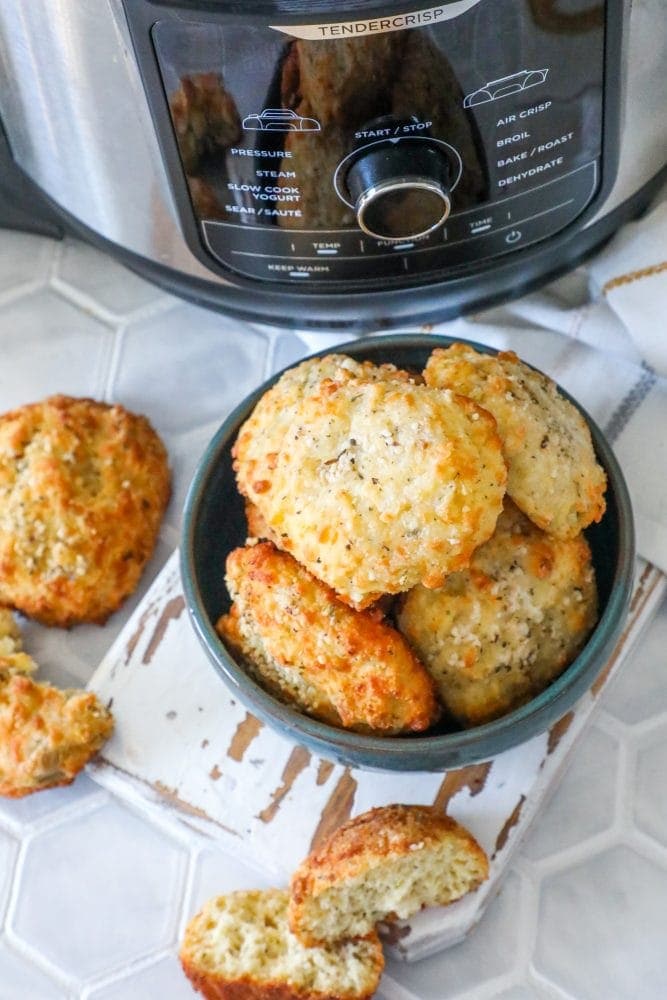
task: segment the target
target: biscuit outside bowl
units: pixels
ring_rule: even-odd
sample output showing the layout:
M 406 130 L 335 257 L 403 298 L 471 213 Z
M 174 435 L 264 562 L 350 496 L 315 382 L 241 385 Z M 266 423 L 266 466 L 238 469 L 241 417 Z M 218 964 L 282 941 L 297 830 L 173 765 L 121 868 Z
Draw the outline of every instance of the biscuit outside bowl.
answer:
M 197 635 L 219 675 L 254 715 L 286 737 L 304 745 L 320 756 L 354 766 L 397 771 L 440 771 L 486 760 L 547 730 L 587 692 L 607 664 L 626 620 L 635 565 L 634 529 L 630 501 L 623 474 L 603 433 L 574 400 L 589 424 L 596 455 L 608 478 L 607 510 L 601 521 L 586 530 L 595 568 L 599 594 L 599 621 L 580 654 L 551 685 L 530 701 L 499 719 L 467 730 L 447 729 L 442 723 L 426 735 L 386 737 L 349 732 L 309 718 L 268 694 L 253 680 L 216 633 L 215 623 L 231 604 L 224 585 L 224 564 L 229 551 L 243 544 L 247 533 L 243 499 L 238 492 L 232 466 L 231 449 L 239 429 L 265 391 L 277 380 L 281 372 L 244 400 L 221 426 L 202 456 L 186 499 L 181 550 L 181 570 L 188 609 Z M 416 334 L 375 337 L 340 345 L 335 351 L 355 358 L 421 371 L 434 347 L 445 348 L 454 343 L 450 337 Z M 479 344 L 471 344 L 478 351 L 495 355 L 493 349 Z

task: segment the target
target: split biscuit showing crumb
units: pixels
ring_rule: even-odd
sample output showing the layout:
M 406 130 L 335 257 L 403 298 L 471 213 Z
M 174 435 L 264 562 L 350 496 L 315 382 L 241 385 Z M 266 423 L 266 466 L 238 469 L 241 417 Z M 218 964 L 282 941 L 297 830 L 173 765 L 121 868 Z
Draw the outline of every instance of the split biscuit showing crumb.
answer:
M 290 881 L 289 927 L 306 945 L 367 935 L 380 920 L 410 917 L 424 906 L 449 904 L 478 887 L 488 876 L 488 860 L 484 851 L 469 832 L 449 817 L 431 807 L 411 805 L 391 805 L 371 810 L 344 824 L 300 865 Z
M 418 582 L 430 587 L 440 586 L 448 574 L 467 565 L 474 549 L 490 537 L 502 507 L 507 473 L 494 418 L 469 399 L 418 384 L 350 377 L 345 381 L 325 380 L 301 400 L 285 431 L 265 493 L 253 497 L 271 532 L 294 557 L 354 608 L 366 608 L 383 595 L 408 590 Z
M 381 621 L 371 612 L 356 612 L 337 599 L 334 593 L 295 561 L 292 556 L 275 548 L 271 543 L 267 542 L 236 549 L 228 556 L 226 582 L 234 602 L 230 611 L 217 622 L 218 632 L 265 688 L 300 710 L 330 724 L 362 732 L 391 735 L 424 731 L 438 718 L 439 710 L 432 680 L 398 631 Z
M 47 625 L 68 626 L 81 622 L 103 623 L 134 589 L 153 550 L 170 491 L 168 461 L 163 444 L 145 417 L 130 413 L 121 406 L 58 395 L 0 416 L 0 606 L 12 607 Z
M 180 952 L 182 966 L 193 986 L 209 1000 L 370 1000 L 378 986 L 384 963 L 380 941 L 375 931 L 364 939 L 307 949 L 289 929 L 287 920 L 288 894 L 286 890 L 270 889 L 233 892 L 210 900 L 188 924 Z
M 474 553 L 469 569 L 451 575 L 439 591 L 416 587 L 401 599 L 397 619 L 398 626 L 436 681 L 440 698 L 448 712 L 463 726 L 474 726 L 498 718 L 535 696 L 569 665 L 586 642 L 597 618 L 597 591 L 590 549 L 583 535 L 569 540 L 554 538 L 539 529 L 508 500 L 493 537 Z
M 600 521 L 605 510 L 606 475 L 596 459 L 589 428 L 582 414 L 561 394 L 552 380 L 521 361 L 514 352 L 502 352 L 495 356 L 477 352 L 472 347 L 458 343 L 446 349 L 434 349 L 423 373 L 429 386 L 449 389 L 467 396 L 492 413 L 496 420 L 508 468 L 507 492 L 522 511 L 539 527 L 559 538 L 573 538 L 591 523 Z
M 334 382 L 345 381 L 354 376 L 370 381 L 387 380 L 406 382 L 412 379 L 421 380 L 421 376 L 412 376 L 392 365 L 375 365 L 370 362 L 359 362 L 344 355 L 331 354 L 323 357 L 313 357 L 286 371 L 262 397 L 240 429 L 232 450 L 239 491 L 249 500 L 266 508 L 267 496 L 272 487 L 273 470 L 286 433 L 299 410 L 302 400 L 327 380 Z
M 93 693 L 76 690 L 59 690 L 44 682 L 37 682 L 22 674 L 13 674 L 0 684 L 0 796 L 21 797 L 40 790 L 70 783 L 111 734 L 113 727 L 113 718 Z

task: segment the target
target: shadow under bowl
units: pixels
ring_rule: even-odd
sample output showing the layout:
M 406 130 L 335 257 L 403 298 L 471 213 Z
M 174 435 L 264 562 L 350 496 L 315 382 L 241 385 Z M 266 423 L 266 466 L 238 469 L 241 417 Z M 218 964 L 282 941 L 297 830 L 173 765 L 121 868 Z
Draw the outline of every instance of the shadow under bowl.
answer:
M 596 573 L 599 595 L 599 620 L 585 647 L 567 669 L 536 697 L 495 721 L 468 730 L 446 731 L 436 728 L 424 735 L 394 737 L 361 735 L 312 719 L 276 699 L 253 680 L 214 630 L 215 622 L 231 605 L 224 581 L 225 559 L 231 550 L 244 544 L 247 533 L 243 501 L 238 492 L 232 466 L 231 449 L 239 429 L 265 391 L 280 377 L 280 372 L 243 401 L 222 424 L 200 460 L 185 503 L 181 551 L 181 572 L 190 618 L 209 659 L 229 688 L 259 720 L 319 755 L 351 766 L 394 771 L 440 771 L 488 760 L 546 730 L 576 704 L 606 666 L 624 625 L 630 600 L 635 564 L 634 531 L 630 500 L 622 472 L 604 435 L 582 408 L 563 391 L 559 390 L 579 408 L 589 424 L 596 454 L 608 477 L 607 509 L 602 521 L 586 530 Z M 358 340 L 319 352 L 322 356 L 335 351 L 359 359 L 421 371 L 434 348 L 451 346 L 453 338 L 425 334 L 399 334 Z M 470 342 L 476 350 L 495 355 L 492 348 Z

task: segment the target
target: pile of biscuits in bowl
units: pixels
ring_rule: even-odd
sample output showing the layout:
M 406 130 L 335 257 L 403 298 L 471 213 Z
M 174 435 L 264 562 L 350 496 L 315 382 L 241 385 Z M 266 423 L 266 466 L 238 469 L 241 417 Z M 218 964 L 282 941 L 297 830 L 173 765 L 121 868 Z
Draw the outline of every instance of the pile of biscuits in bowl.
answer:
M 585 689 L 578 675 L 573 689 L 556 681 L 593 645 L 583 673 L 590 684 L 621 624 L 631 577 L 632 525 L 623 478 L 599 430 L 552 380 L 514 355 L 426 336 L 377 338 L 305 360 L 257 392 L 223 427 L 205 455 L 186 504 L 184 580 L 195 625 L 212 659 L 256 713 L 324 754 L 355 763 L 408 769 L 464 762 L 488 753 L 489 743 L 475 747 L 476 736 L 500 733 L 499 750 L 545 727 Z M 242 496 L 243 512 L 220 497 L 230 486 Z M 499 729 L 510 716 L 519 724 L 519 736 Z M 537 707 L 539 717 L 526 727 L 527 706 Z M 598 645 L 589 640 L 604 625 Z

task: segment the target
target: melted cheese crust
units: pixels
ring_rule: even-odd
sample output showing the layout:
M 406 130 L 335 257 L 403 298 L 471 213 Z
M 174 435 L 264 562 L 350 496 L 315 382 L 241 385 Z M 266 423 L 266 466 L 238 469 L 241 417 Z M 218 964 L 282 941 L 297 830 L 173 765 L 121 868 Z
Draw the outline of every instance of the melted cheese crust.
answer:
M 451 715 L 466 727 L 495 719 L 536 695 L 572 661 L 587 640 L 597 618 L 597 594 L 590 549 L 583 535 L 567 541 L 551 537 L 535 526 L 508 500 L 493 538 L 475 552 L 468 570 L 451 575 L 439 591 L 416 587 L 402 598 L 397 618 L 400 629 L 436 681 L 441 700 Z
M 357 612 L 338 600 L 329 588 L 317 580 L 291 557 L 267 542 L 234 550 L 227 559 L 227 586 L 234 600 L 231 612 L 221 618 L 216 627 L 225 641 L 240 654 L 261 683 L 283 699 L 321 720 L 353 730 L 390 734 L 426 730 L 440 714 L 431 679 L 401 635 L 371 612 Z
M 351 378 L 343 383 L 324 380 L 302 401 L 287 430 L 270 479 L 270 489 L 255 500 L 275 538 L 316 576 L 331 586 L 342 599 L 358 608 L 367 607 L 382 595 L 403 592 L 419 582 L 438 587 L 448 573 L 466 566 L 474 549 L 492 535 L 505 492 L 506 470 L 493 418 L 468 399 L 421 385 Z
M 508 468 L 507 491 L 519 508 L 538 526 L 559 538 L 573 538 L 592 522 L 600 520 L 605 510 L 606 475 L 596 459 L 589 428 L 581 413 L 560 393 L 552 380 L 525 364 L 512 352 L 501 352 L 497 357 L 483 354 L 464 344 L 454 344 L 450 348 L 433 350 L 423 374 L 428 385 L 450 389 L 471 398 L 494 415 Z
M 39 403 L 27 405 L 0 417 L 0 606 L 13 607 L 47 625 L 67 626 L 84 621 L 102 623 L 136 587 L 143 568 L 153 550 L 170 490 L 166 449 L 146 418 L 128 412 L 124 407 L 56 395 Z

